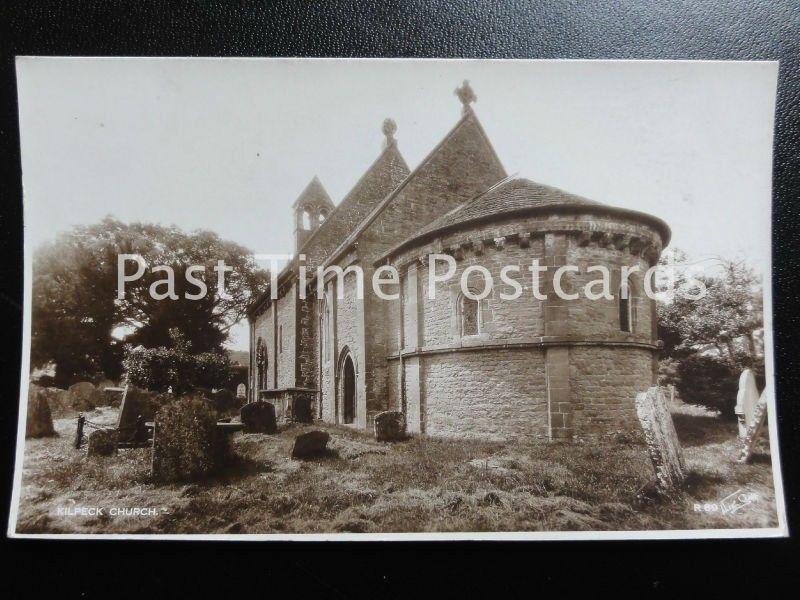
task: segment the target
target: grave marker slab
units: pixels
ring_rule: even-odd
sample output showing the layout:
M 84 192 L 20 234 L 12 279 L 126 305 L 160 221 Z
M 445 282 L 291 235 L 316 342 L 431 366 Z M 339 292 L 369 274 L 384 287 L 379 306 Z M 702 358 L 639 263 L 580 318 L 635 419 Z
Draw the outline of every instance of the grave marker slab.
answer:
M 28 407 L 26 425 L 26 438 L 36 438 L 54 436 L 56 435 L 54 428 L 51 412 L 46 394 L 37 386 L 31 385 L 28 394 Z
M 68 390 L 71 407 L 79 411 L 92 410 L 100 403 L 102 403 L 102 393 L 98 391 L 96 387 L 90 382 L 79 382 L 70 386 Z
M 661 388 L 651 387 L 645 392 L 639 393 L 636 398 L 636 412 L 642 426 L 648 453 L 654 468 L 658 485 L 661 490 L 668 491 L 680 486 L 685 478 L 685 464 L 682 451 L 665 396 Z
M 747 463 L 751 459 L 756 442 L 766 420 L 767 414 L 767 389 L 765 389 L 758 402 L 755 406 L 751 416 L 751 423 L 747 428 L 746 433 L 742 441 L 738 462 L 743 463 Z
M 744 439 L 748 429 L 753 424 L 753 415 L 756 405 L 759 400 L 759 395 L 754 374 L 750 369 L 744 369 L 740 376 L 735 411 L 739 425 L 739 438 Z

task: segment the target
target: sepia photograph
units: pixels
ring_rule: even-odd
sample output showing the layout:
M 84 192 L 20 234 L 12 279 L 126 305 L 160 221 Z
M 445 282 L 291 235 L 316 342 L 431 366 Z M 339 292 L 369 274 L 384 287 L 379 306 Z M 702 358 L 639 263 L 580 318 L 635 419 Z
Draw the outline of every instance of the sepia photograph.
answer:
M 554 540 L 784 537 L 788 535 L 778 442 L 772 331 L 771 199 L 777 62 L 572 60 L 115 58 L 21 56 L 16 59 L 23 192 L 25 292 L 17 449 L 9 537 L 263 540 Z

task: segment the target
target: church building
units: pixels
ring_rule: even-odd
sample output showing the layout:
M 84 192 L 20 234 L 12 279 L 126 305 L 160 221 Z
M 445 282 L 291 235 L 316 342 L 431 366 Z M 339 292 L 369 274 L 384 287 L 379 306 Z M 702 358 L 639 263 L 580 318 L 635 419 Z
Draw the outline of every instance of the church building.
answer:
M 274 402 L 279 416 L 320 420 L 368 430 L 376 414 L 386 410 L 403 411 L 410 434 L 482 437 L 500 439 L 522 436 L 547 440 L 591 436 L 635 427 L 635 395 L 654 384 L 659 350 L 654 301 L 645 297 L 643 276 L 669 242 L 670 230 L 662 220 L 641 212 L 609 206 L 522 178 L 509 178 L 471 105 L 477 99 L 466 81 L 456 92 L 462 104 L 462 117 L 412 172 L 402 156 L 395 139 L 396 125 L 388 118 L 383 125 L 385 141 L 381 152 L 345 197 L 336 205 L 315 176 L 294 202 L 295 243 L 293 257 L 277 277 L 277 290 L 265 289 L 249 309 L 250 342 L 249 399 Z M 614 297 L 565 299 L 553 294 L 554 284 L 571 294 L 598 277 L 585 267 L 600 264 L 609 269 Z M 436 294 L 428 294 L 430 255 L 452 256 L 456 271 L 449 280 L 436 282 Z M 385 264 L 397 268 L 399 282 L 381 286 L 386 295 L 397 294 L 397 299 L 381 299 L 372 289 L 373 273 Z M 501 271 L 510 265 L 524 293 L 514 301 L 503 298 L 515 289 L 502 281 Z M 533 295 L 532 260 L 550 268 L 541 275 L 542 300 Z M 315 275 L 319 267 L 340 266 L 346 275 L 326 274 L 319 294 Z M 495 285 L 486 297 L 475 299 L 485 287 L 477 266 L 490 272 Z M 554 283 L 553 272 L 566 264 L 581 267 Z M 624 295 L 622 268 L 638 266 Z M 358 278 L 351 265 L 363 270 L 363 299 L 357 294 Z M 465 295 L 460 282 L 463 272 L 473 293 Z

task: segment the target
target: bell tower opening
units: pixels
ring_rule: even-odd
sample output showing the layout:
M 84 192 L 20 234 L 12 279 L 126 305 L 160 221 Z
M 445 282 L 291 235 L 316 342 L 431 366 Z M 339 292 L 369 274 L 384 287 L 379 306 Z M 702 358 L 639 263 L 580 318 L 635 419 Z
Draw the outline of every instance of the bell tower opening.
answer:
M 334 206 L 329 196 L 322 185 L 319 179 L 315 176 L 293 204 L 295 230 L 295 251 L 297 255 L 305 243 L 333 210 Z

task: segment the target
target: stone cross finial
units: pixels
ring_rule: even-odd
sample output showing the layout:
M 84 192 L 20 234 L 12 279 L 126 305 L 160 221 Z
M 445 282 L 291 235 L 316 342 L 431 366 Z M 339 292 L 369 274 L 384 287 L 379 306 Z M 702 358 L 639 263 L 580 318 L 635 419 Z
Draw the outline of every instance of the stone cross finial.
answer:
M 463 106 L 462 111 L 465 114 L 472 110 L 470 104 L 476 101 L 477 97 L 469 84 L 469 80 L 464 80 L 461 86 L 454 91 L 455 95 L 457 95 Z
M 390 118 L 384 120 L 382 127 L 382 131 L 386 138 L 384 144 L 385 148 L 395 144 L 396 142 L 394 135 L 397 130 L 397 126 L 394 120 Z

